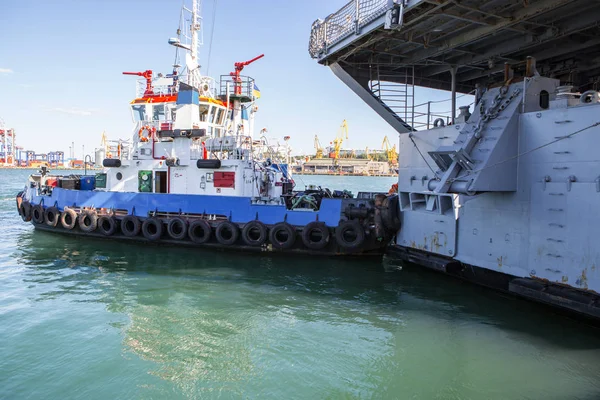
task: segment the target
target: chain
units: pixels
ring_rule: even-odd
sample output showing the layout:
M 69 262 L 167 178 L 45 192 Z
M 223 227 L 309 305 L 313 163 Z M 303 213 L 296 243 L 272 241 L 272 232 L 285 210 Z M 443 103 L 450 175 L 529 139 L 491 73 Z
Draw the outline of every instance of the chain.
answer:
M 578 134 L 594 127 L 600 126 L 600 121 L 595 123 L 581 129 L 565 136 L 560 137 L 554 140 L 530 150 L 524 152 L 511 157 L 480 169 L 471 171 L 468 174 L 456 177 L 450 180 L 452 182 L 465 178 L 469 177 L 469 175 L 481 172 L 482 171 L 496 166 L 531 153 L 558 142 L 572 137 Z

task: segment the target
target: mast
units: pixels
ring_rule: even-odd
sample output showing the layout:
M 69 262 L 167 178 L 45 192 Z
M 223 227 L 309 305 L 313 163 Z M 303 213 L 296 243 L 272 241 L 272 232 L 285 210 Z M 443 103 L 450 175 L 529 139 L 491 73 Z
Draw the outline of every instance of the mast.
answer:
M 191 41 L 189 51 L 189 59 L 186 57 L 188 72 L 188 84 L 194 87 L 199 87 L 201 80 L 199 61 L 199 33 L 202 28 L 200 21 L 200 0 L 193 0 L 192 3 L 190 29 L 190 39 Z
M 199 21 L 198 23 L 199 7 L 199 0 L 193 0 L 192 5 L 191 30 L 191 50 L 190 54 L 193 61 L 198 62 L 198 32 L 201 28 Z
M 186 50 L 185 61 L 185 66 L 187 69 L 187 84 L 194 87 L 198 88 L 201 82 L 201 78 L 199 62 L 199 47 L 202 43 L 202 36 L 201 38 L 202 27 L 200 10 L 201 6 L 201 0 L 193 0 L 191 10 L 184 5 L 182 8 L 181 19 L 179 27 L 177 30 L 177 37 L 169 38 L 169 44 L 182 49 Z M 176 70 L 179 68 L 178 60 L 178 55 L 176 52 L 176 61 L 174 67 L 173 77 L 175 86 L 178 78 Z M 184 16 L 185 12 L 190 13 L 189 28 L 186 24 Z M 182 43 L 182 36 L 185 43 Z

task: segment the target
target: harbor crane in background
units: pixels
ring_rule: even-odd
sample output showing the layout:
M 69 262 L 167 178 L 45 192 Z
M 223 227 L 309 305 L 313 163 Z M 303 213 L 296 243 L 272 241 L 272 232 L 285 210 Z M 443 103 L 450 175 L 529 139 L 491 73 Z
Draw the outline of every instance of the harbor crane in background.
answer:
M 396 145 L 391 146 L 389 140 L 387 136 L 385 136 L 382 143 L 382 149 L 384 150 L 387 157 L 388 163 L 392 166 L 393 166 L 397 165 L 398 161 L 398 154 L 396 150 Z
M 323 158 L 323 148 L 321 145 L 317 135 L 315 135 L 314 140 L 314 147 L 316 151 L 315 158 Z
M 344 119 L 335 138 L 332 143 L 333 145 L 333 151 L 330 155 L 330 158 L 334 158 L 335 160 L 339 159 L 340 152 L 341 146 L 344 140 L 344 139 L 348 140 L 348 128 L 347 121 Z

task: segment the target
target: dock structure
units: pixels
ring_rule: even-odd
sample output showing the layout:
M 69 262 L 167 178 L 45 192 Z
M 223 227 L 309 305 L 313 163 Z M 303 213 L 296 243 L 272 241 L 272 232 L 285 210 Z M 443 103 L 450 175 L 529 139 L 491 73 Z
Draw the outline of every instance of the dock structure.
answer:
M 600 37 L 597 33 L 597 21 L 600 14 L 600 2 L 584 0 L 492 0 L 435 1 L 427 0 L 351 0 L 339 10 L 313 23 L 309 43 L 309 54 L 321 64 L 329 66 L 333 73 L 386 121 L 400 133 L 431 127 L 437 118 L 452 120 L 457 116 L 456 107 L 448 107 L 452 112 L 450 116 L 438 115 L 431 110 L 431 102 L 415 105 L 414 86 L 450 91 L 455 105 L 457 93 L 474 93 L 477 88 L 502 78 L 506 65 L 525 60 L 529 55 L 535 59 L 539 73 L 576 85 L 587 83 L 600 73 L 599 53 Z
M 344 175 L 367 176 L 390 176 L 395 172 L 391 170 L 388 162 L 383 162 L 373 161 L 366 159 L 350 159 L 314 158 L 295 168 L 295 173 L 311 175 Z
M 3 120 L 0 117 L 0 166 L 6 167 L 13 166 L 18 158 L 16 153 L 19 153 L 19 149 L 17 149 L 15 141 L 15 137 L 16 135 L 14 129 L 8 128 Z
M 600 36 L 597 31 L 600 2 L 584 0 L 352 0 L 335 12 L 313 23 L 309 41 L 309 55 L 332 72 L 399 133 L 398 205 L 402 222 L 391 249 L 398 258 L 586 316 L 600 318 L 600 248 L 597 241 L 600 216 L 596 211 L 600 198 L 600 156 L 596 150 L 600 126 Z M 472 94 L 472 105 L 457 107 L 459 95 Z M 430 99 L 417 105 L 415 94 L 434 93 Z M 448 97 L 447 109 L 442 111 L 436 101 L 440 95 Z

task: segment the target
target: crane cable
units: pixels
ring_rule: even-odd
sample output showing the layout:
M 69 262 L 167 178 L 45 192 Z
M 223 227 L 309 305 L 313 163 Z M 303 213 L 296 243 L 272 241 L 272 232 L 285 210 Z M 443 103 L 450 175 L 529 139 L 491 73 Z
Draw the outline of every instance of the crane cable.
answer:
M 437 174 L 430 165 L 425 157 L 422 153 L 418 146 L 414 140 L 413 136 L 415 136 L 411 133 L 410 132 L 409 137 L 410 139 L 417 150 L 419 154 L 423 160 L 429 168 L 433 174 L 435 178 L 439 178 L 437 176 Z

